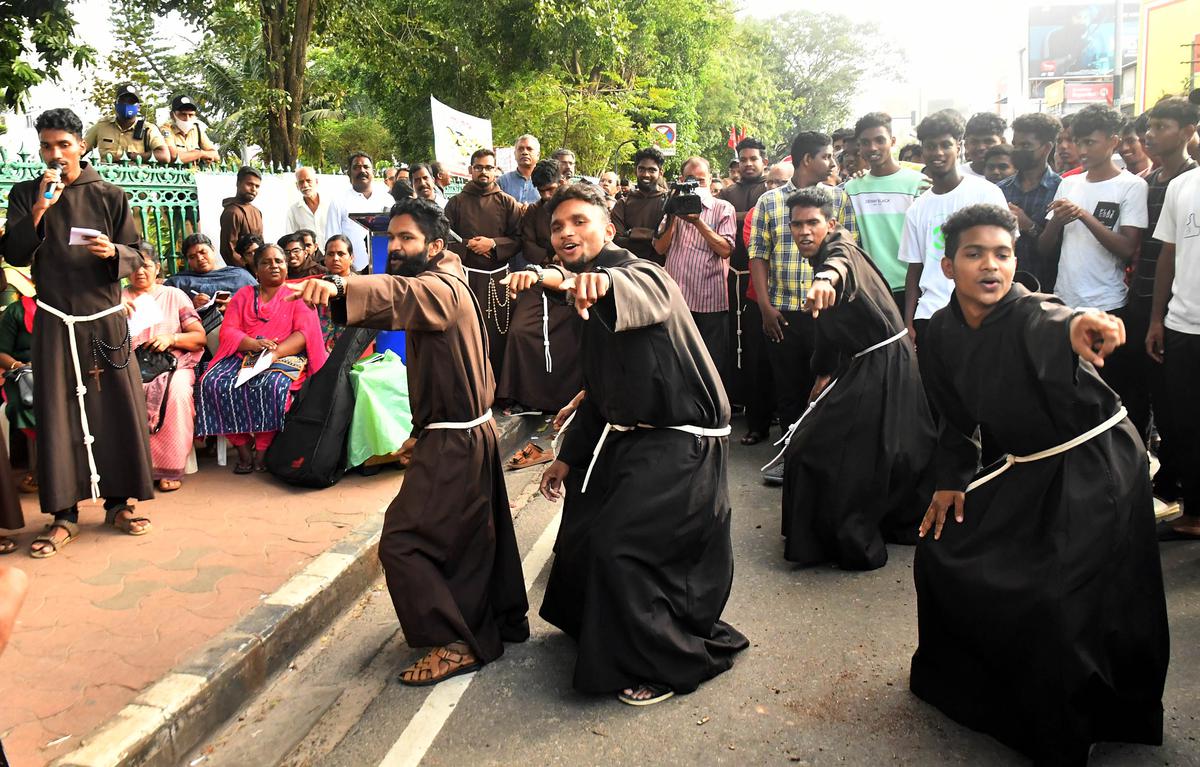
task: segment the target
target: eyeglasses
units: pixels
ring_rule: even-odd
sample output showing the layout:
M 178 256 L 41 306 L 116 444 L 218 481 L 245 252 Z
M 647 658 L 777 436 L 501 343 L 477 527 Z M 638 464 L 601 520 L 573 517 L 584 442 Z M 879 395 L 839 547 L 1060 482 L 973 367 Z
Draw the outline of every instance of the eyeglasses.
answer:
M 476 172 L 491 172 L 496 170 L 496 166 L 488 165 L 477 165 L 472 165 L 472 169 Z

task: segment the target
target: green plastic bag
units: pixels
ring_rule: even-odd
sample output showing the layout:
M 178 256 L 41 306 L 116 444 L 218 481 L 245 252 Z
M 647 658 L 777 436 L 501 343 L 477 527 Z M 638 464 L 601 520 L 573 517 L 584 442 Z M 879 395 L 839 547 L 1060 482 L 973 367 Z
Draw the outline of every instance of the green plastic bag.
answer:
M 347 466 L 352 467 L 360 465 L 373 456 L 389 454 L 399 450 L 412 431 L 412 417 L 408 391 L 406 369 L 399 356 L 389 350 L 364 359 L 353 365 L 349 374 L 356 399 L 347 442 Z

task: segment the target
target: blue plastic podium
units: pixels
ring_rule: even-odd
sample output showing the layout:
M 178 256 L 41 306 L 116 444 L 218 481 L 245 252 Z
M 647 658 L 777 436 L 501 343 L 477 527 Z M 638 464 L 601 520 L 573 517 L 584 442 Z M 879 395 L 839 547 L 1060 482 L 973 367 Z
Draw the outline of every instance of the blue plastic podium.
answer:
M 381 233 L 372 231 L 370 237 L 371 270 L 373 274 L 385 274 L 387 270 L 388 246 L 388 237 L 386 232 Z M 404 331 L 380 331 L 376 340 L 377 351 L 391 350 L 399 356 L 403 362 L 407 365 L 405 335 Z

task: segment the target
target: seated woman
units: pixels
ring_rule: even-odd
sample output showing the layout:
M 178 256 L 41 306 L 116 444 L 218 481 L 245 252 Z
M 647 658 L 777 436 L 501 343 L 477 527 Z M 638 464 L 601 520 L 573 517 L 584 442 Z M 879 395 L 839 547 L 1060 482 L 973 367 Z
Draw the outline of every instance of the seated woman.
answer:
M 225 265 L 211 239 L 204 234 L 196 233 L 184 239 L 183 250 L 188 266 L 187 270 L 169 277 L 165 281 L 166 286 L 177 288 L 189 297 L 202 322 L 206 332 L 213 333 L 219 329 L 222 318 L 232 294 L 244 287 L 255 284 L 254 277 L 244 269 Z
M 162 373 L 151 381 L 143 382 L 149 423 L 153 476 L 160 491 L 169 492 L 179 489 L 192 445 L 195 417 L 193 394 L 196 367 L 205 348 L 206 334 L 193 302 L 180 289 L 156 283 L 160 268 L 157 255 L 147 242 L 139 246 L 143 259 L 141 265 L 131 273 L 124 298 L 135 301 L 146 295 L 151 296 L 161 311 L 159 319 L 132 337 L 132 347 L 171 353 L 176 358 L 176 371 Z
M 257 251 L 254 265 L 259 285 L 241 288 L 230 301 L 220 333 L 220 344 L 213 361 L 201 381 L 196 436 L 223 435 L 237 450 L 238 460 L 233 473 L 242 474 L 265 470 L 263 455 L 282 424 L 292 396 L 306 377 L 320 369 L 328 356 L 316 312 L 301 302 L 286 300 L 292 292 L 283 288 L 287 272 L 285 253 L 276 245 L 268 244 Z M 263 353 L 270 354 L 272 362 L 266 370 L 239 385 L 238 378 L 243 369 L 253 367 Z
M 31 365 L 33 337 L 32 327 L 37 310 L 36 294 L 31 280 L 15 283 L 18 298 L 0 313 L 0 368 L 5 374 L 22 375 L 16 372 Z M 37 481 L 36 450 L 36 423 L 33 407 L 23 405 L 14 379 L 4 386 L 3 394 L 6 405 L 6 414 L 12 427 L 21 431 L 27 442 L 30 468 L 17 486 L 22 493 L 37 493 Z
M 345 235 L 332 235 L 325 245 L 324 266 L 329 275 L 335 275 L 345 278 L 352 272 L 352 258 L 351 241 Z M 333 346 L 344 331 L 346 327 L 333 322 L 328 306 L 322 306 L 317 310 L 327 351 L 332 351 Z

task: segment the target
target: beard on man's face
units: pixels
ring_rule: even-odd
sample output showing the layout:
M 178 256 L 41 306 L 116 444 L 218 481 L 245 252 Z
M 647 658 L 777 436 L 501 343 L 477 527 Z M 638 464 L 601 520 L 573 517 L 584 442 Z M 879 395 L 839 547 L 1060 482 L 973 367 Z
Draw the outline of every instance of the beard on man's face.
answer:
M 428 266 L 429 261 L 428 248 L 418 256 L 406 256 L 401 250 L 393 250 L 389 251 L 386 271 L 388 275 L 407 277 L 414 277 L 425 271 Z

